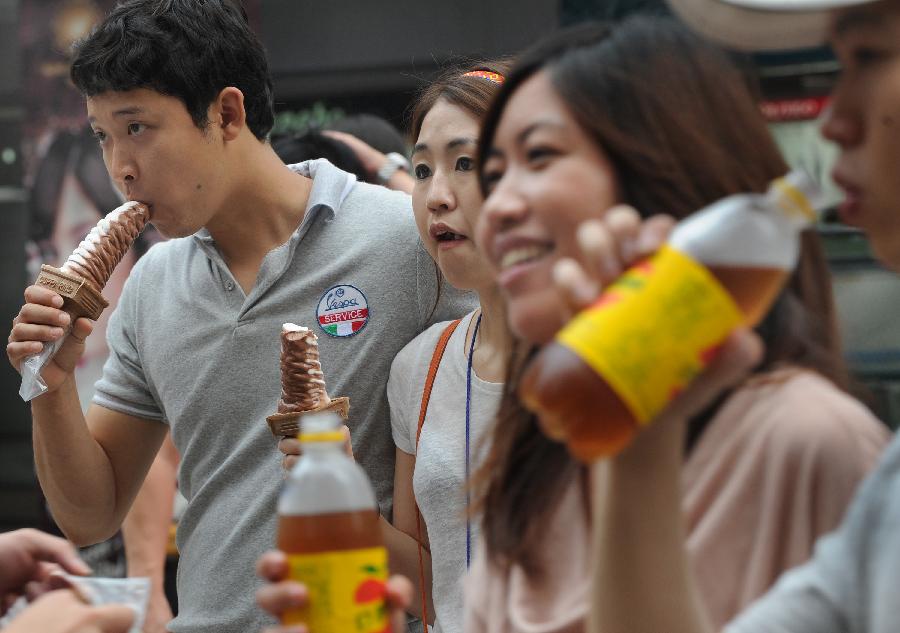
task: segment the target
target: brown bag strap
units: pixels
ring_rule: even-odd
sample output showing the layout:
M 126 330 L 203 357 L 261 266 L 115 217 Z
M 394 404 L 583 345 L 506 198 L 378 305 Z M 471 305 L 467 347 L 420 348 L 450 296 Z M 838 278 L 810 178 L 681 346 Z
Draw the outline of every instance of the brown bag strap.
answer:
M 442 333 L 435 347 L 424 386 L 421 402 L 416 435 L 416 452 L 418 456 L 418 445 L 425 419 L 433 385 L 441 360 L 450 338 L 462 319 L 458 319 L 449 323 Z M 427 599 L 424 570 L 422 524 L 420 510 L 416 502 L 416 516 L 419 566 L 422 601 L 422 618 L 423 626 L 427 632 L 428 623 L 427 612 Z

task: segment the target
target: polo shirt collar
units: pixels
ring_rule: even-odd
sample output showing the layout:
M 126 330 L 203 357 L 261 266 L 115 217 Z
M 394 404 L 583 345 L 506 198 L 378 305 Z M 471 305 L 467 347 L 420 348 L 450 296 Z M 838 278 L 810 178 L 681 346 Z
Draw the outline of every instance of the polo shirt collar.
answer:
M 335 216 L 356 182 L 355 175 L 342 171 L 325 159 L 317 159 L 294 164 L 288 166 L 291 170 L 313 180 L 303 219 L 301 223 L 291 236 L 290 241 L 296 241 L 303 234 L 314 219 L 321 213 L 328 213 L 324 221 L 331 221 Z M 214 239 L 204 226 L 192 236 L 202 246 L 214 246 Z

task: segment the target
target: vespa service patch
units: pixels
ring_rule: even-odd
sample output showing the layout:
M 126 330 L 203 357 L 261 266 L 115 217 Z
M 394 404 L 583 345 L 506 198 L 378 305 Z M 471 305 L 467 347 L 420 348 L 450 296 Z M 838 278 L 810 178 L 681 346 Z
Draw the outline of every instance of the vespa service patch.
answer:
M 327 290 L 321 298 L 317 306 L 316 313 L 317 320 L 324 333 L 334 337 L 348 337 L 356 334 L 367 325 L 369 318 L 369 310 L 365 295 L 357 288 L 351 285 L 337 285 Z

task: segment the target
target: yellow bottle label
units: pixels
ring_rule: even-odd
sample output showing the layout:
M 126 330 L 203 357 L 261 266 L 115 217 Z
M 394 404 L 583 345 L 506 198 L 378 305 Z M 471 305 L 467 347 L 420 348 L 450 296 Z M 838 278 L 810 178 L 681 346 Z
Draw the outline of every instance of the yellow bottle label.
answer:
M 283 617 L 283 624 L 305 624 L 311 633 L 390 633 L 390 623 L 385 604 L 385 583 L 387 579 L 387 553 L 384 547 L 309 554 L 289 555 L 290 578 L 302 583 L 307 587 L 309 599 L 307 608 L 286 612 Z
M 557 334 L 557 341 L 572 350 L 600 375 L 620 397 L 640 424 L 647 424 L 704 368 L 729 333 L 744 320 L 739 308 L 725 289 L 706 268 L 668 245 L 650 259 L 630 269 L 603 293 L 596 303 L 580 313 Z

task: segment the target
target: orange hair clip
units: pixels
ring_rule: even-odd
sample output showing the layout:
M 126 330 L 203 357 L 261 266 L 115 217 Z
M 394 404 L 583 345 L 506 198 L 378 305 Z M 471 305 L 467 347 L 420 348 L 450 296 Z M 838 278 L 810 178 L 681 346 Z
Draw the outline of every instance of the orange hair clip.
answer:
M 474 70 L 463 74 L 464 77 L 475 77 L 482 78 L 497 84 L 502 84 L 504 81 L 504 77 L 498 73 L 484 70 Z

